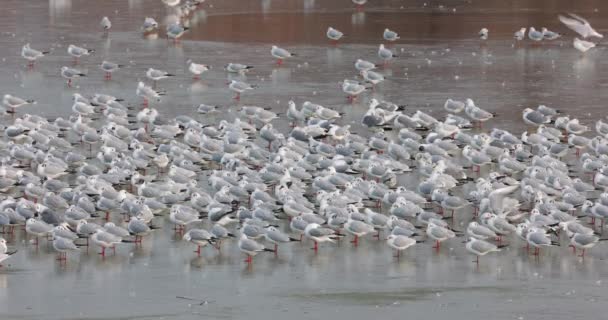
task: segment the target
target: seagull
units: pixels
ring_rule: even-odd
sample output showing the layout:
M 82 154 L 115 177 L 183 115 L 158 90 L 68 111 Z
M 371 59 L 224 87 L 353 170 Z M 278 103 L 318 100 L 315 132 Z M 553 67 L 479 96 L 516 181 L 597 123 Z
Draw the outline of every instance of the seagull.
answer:
M 248 90 L 252 90 L 257 87 L 241 81 L 233 80 L 231 80 L 228 84 L 230 90 L 236 93 L 235 97 L 233 98 L 236 100 L 240 100 L 240 94 Z
M 579 39 L 575 37 L 573 41 L 573 45 L 575 49 L 579 50 L 580 52 L 584 53 L 591 49 L 595 47 L 596 45 L 595 43 Z
M 344 35 L 344 34 L 338 30 L 333 28 L 334 27 L 328 27 L 326 34 L 327 38 L 329 38 L 335 45 Z
M 107 16 L 104 16 L 101 21 L 100 24 L 100 25 L 104 31 L 105 32 L 107 33 L 111 27 L 113 25 Z
M 600 241 L 605 241 L 605 239 L 601 239 L 592 233 L 591 234 L 575 233 L 570 239 L 570 245 L 575 249 L 582 249 L 582 254 L 579 256 L 584 258 L 585 250 L 593 247 Z
M 363 7 L 367 2 L 367 0 L 352 0 L 352 2 L 356 5 L 359 10 L 363 8 Z
M 399 35 L 397 33 L 386 28 L 383 33 L 383 38 L 388 41 L 393 42 L 400 39 Z
M 367 61 L 368 60 L 357 59 L 355 62 L 355 68 L 360 71 L 368 71 L 376 68 L 376 65 L 371 62 Z
M 144 22 L 142 26 L 142 30 L 145 32 L 151 32 L 157 29 L 158 28 L 158 24 L 156 20 L 154 18 L 150 17 L 145 17 Z
M 211 69 L 211 66 L 203 64 L 199 64 L 192 62 L 190 62 L 188 70 L 194 75 L 192 79 L 200 79 L 201 74 Z
M 122 243 L 123 239 L 122 238 L 104 230 L 105 229 L 97 229 L 90 237 L 91 241 L 95 244 L 101 247 L 102 251 L 99 254 L 103 257 L 105 257 L 105 252 L 106 248 L 115 248 L 116 244 Z
M 543 40 L 544 36 L 543 32 L 537 31 L 534 27 L 530 27 L 528 33 L 528 37 L 530 40 L 537 41 L 537 42 Z
M 375 86 L 376 85 L 384 81 L 385 77 L 381 74 L 377 72 L 375 72 L 371 70 L 364 70 L 360 72 L 365 81 L 369 82 L 370 83 Z
M 42 57 L 47 54 L 51 52 L 47 51 L 39 51 L 31 48 L 29 43 L 27 43 L 22 47 L 21 56 L 27 60 L 28 60 L 28 67 L 33 68 L 34 64 L 37 59 Z
M 476 255 L 475 263 L 479 264 L 479 257 L 487 254 L 491 252 L 497 252 L 501 251 L 500 247 L 488 242 L 472 237 L 466 244 L 467 251 Z
M 577 15 L 572 13 L 568 13 L 569 17 L 561 15 L 558 16 L 559 20 L 566 25 L 566 26 L 580 35 L 584 38 L 592 37 L 603 38 L 603 35 L 599 33 L 594 29 L 591 26 L 587 20 Z
M 4 106 L 11 109 L 10 113 L 14 113 L 17 108 L 30 104 L 36 104 L 36 101 L 31 99 L 26 100 L 9 94 L 4 94 L 2 102 Z
M 313 250 L 318 251 L 318 243 L 328 242 L 335 243 L 335 239 L 339 237 L 333 229 L 321 227 L 318 223 L 308 223 L 301 232 L 309 239 L 313 240 L 314 244 Z M 299 221 L 304 221 L 301 217 L 296 217 L 292 222 L 291 227 L 293 229 L 297 227 L 298 223 L 293 223 Z M 301 230 L 300 228 L 296 230 Z
M 392 51 L 386 48 L 385 48 L 384 44 L 380 44 L 378 51 L 378 57 L 383 60 L 384 64 L 387 65 L 389 61 L 393 59 L 394 57 L 398 57 L 395 55 L 394 55 Z
M 527 28 L 523 27 L 522 28 L 515 32 L 514 34 L 514 38 L 519 41 L 523 40 L 526 34 L 526 32 Z
M 57 251 L 59 252 L 59 257 L 56 259 L 60 261 L 65 261 L 67 258 L 67 252 L 72 251 L 76 251 L 80 250 L 78 248 L 72 240 L 60 237 L 55 237 L 53 241 L 53 248 Z
M 227 72 L 232 73 L 243 74 L 254 68 L 253 66 L 236 63 L 228 63 L 224 68 Z
M 277 60 L 277 65 L 282 65 L 283 61 L 284 60 L 288 58 L 296 56 L 297 55 L 290 52 L 285 49 L 278 47 L 275 45 L 273 45 L 270 52 L 272 56 L 276 58 Z
M 541 30 L 541 31 L 543 35 L 544 39 L 550 40 L 554 40 L 560 38 L 561 36 L 559 33 L 551 31 L 544 27 Z
M 482 122 L 488 121 L 495 116 L 491 113 L 486 111 L 480 108 L 475 105 L 472 99 L 466 99 L 465 113 L 473 120 L 478 122 L 478 123 L 481 128 Z
M 63 66 L 61 69 L 61 76 L 64 78 L 68 79 L 67 82 L 68 87 L 71 87 L 73 79 L 86 76 L 86 74 L 77 69 L 66 67 L 68 66 Z
M 201 248 L 209 244 L 215 245 L 217 238 L 213 234 L 206 230 L 202 229 L 192 229 L 187 232 L 183 235 L 183 240 L 191 242 L 197 245 L 197 250 L 193 252 L 196 252 L 199 256 L 201 252 Z
M 478 33 L 479 36 L 481 40 L 486 40 L 488 39 L 489 31 L 488 29 L 484 27 Z
M 17 251 L 9 252 L 8 251 L 5 238 L 0 238 L 0 249 L 1 247 L 0 254 L 0 268 L 2 265 L 1 263 L 9 258 Z
M 67 50 L 68 54 L 74 57 L 74 64 L 77 64 L 80 57 L 84 55 L 89 55 L 95 51 L 94 49 L 88 49 L 76 46 L 71 44 L 72 45 L 69 45 Z
M 115 63 L 104 60 L 101 64 L 100 67 L 101 70 L 104 71 L 106 80 L 110 80 L 113 72 L 119 69 L 120 68 L 124 67 L 124 65 L 120 65 Z
M 168 25 L 166 29 L 166 33 L 168 38 L 173 39 L 173 40 L 176 44 L 183 35 L 189 28 L 181 26 L 179 23 L 174 23 L 169 25 Z
M 271 249 L 265 248 L 265 246 L 253 240 L 248 238 L 245 234 L 242 234 L 238 242 L 238 248 L 243 252 L 247 254 L 247 259 L 245 260 L 248 264 L 252 263 L 253 256 L 254 256 L 261 252 L 275 252 Z
M 148 101 L 151 100 L 160 101 L 160 97 L 164 95 L 165 93 L 161 91 L 157 91 L 155 90 L 151 87 L 146 85 L 142 82 L 140 81 L 136 90 L 136 95 L 143 98 L 144 100 L 144 106 L 148 106 Z
M 347 97 L 350 102 L 354 101 L 359 94 L 366 90 L 365 86 L 360 84 L 359 82 L 346 79 L 345 79 L 342 84 L 342 91 L 348 95 Z
M 392 234 L 387 237 L 386 243 L 387 241 L 388 246 L 396 250 L 396 256 L 394 257 L 399 257 L 401 251 L 403 251 L 412 246 L 416 244 L 417 242 L 416 240 L 406 236 L 402 235 L 396 235 Z
M 527 108 L 523 110 L 523 112 L 522 117 L 525 123 L 535 126 L 539 126 L 543 124 L 547 124 L 552 122 L 550 121 L 552 121 L 550 116 L 547 116 L 540 112 L 536 110 L 534 110 L 530 108 Z
M 176 75 L 169 73 L 165 71 L 152 68 L 149 68 L 146 72 L 146 77 L 151 80 L 153 80 L 154 86 L 156 86 L 156 82 L 160 80 L 165 79 Z
M 448 98 L 445 103 L 444 105 L 444 109 L 449 112 L 454 113 L 458 113 L 462 112 L 465 108 L 465 103 L 461 101 L 455 100 Z
M 427 226 L 426 233 L 431 239 L 435 240 L 436 243 L 434 247 L 438 252 L 440 248 L 440 243 L 448 239 L 455 237 L 455 233 L 445 227 L 438 225 L 434 222 L 430 222 Z
M 300 240 L 289 237 L 287 234 L 283 233 L 276 228 L 272 226 L 270 226 L 266 228 L 265 239 L 270 242 L 274 244 L 274 253 L 277 254 L 278 250 L 278 244 L 280 243 L 284 243 L 296 241 L 300 241 Z

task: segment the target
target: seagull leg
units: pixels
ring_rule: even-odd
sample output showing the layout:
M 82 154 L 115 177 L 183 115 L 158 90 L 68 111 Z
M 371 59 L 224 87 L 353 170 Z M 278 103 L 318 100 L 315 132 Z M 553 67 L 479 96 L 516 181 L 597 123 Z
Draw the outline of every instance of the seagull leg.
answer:
M 354 238 L 354 240 L 350 242 L 353 243 L 356 248 L 358 245 L 358 237 L 359 239 L 358 235 L 355 235 Z
M 313 240 L 314 245 L 313 249 L 315 252 L 315 254 L 318 250 L 318 245 L 317 241 Z
M 200 257 L 201 249 L 200 245 L 197 245 L 197 250 L 193 252 L 197 253 L 198 257 L 199 255 Z
M 583 258 L 584 261 L 585 253 L 585 249 L 582 249 L 582 253 L 579 257 Z
M 276 244 L 274 244 L 274 255 L 277 256 L 278 254 L 278 245 Z
M 72 84 L 72 79 L 68 79 L 67 84 L 68 87 L 72 87 L 71 82 Z
M 105 248 L 103 245 L 101 248 L 103 250 L 99 253 L 104 259 L 105 257 Z

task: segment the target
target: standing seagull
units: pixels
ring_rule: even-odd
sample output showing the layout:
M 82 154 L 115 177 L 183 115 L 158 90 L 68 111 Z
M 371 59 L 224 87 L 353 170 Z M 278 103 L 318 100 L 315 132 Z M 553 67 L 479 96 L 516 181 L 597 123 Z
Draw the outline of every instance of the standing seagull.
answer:
M 481 40 L 486 40 L 488 39 L 489 31 L 487 28 L 482 28 L 479 32 L 478 34 Z
M 271 55 L 277 59 L 277 65 L 282 65 L 284 59 L 285 59 L 292 57 L 297 55 L 290 52 L 285 49 L 273 45 L 271 49 Z
M 392 234 L 388 236 L 387 240 L 387 244 L 392 248 L 396 250 L 396 255 L 395 257 L 399 258 L 400 252 L 416 244 L 416 240 L 403 235 L 396 235 Z
M 4 94 L 2 102 L 4 106 L 11 109 L 10 113 L 15 113 L 15 109 L 29 104 L 36 104 L 36 101 L 31 99 L 25 100 L 21 98 L 8 94 Z
M 199 80 L 202 73 L 206 72 L 211 69 L 211 66 L 203 64 L 198 64 L 191 61 L 190 62 L 189 67 L 189 71 L 194 75 L 193 79 Z
M 378 51 L 378 57 L 383 60 L 384 65 L 387 65 L 391 59 L 392 60 L 395 56 L 396 57 L 390 49 L 385 48 L 384 44 L 380 44 Z
M 146 85 L 142 82 L 140 81 L 136 90 L 136 95 L 142 97 L 144 100 L 144 106 L 147 106 L 149 100 L 153 100 L 160 101 L 160 97 L 166 93 L 159 91 L 157 91 Z
M 156 81 L 164 79 L 169 77 L 176 76 L 175 75 L 162 70 L 151 68 L 149 68 L 146 73 L 146 77 L 152 80 L 153 80 L 154 86 L 155 88 L 156 86 Z
M 69 45 L 67 50 L 68 54 L 74 57 L 74 64 L 78 64 L 78 61 L 81 56 L 85 55 L 89 55 L 95 51 L 96 50 L 90 49 L 88 49 L 80 47 L 73 45 Z
M 49 51 L 39 51 L 31 48 L 29 43 L 27 43 L 22 47 L 21 56 L 27 60 L 28 60 L 28 67 L 33 68 L 35 61 L 39 58 L 40 58 L 49 53 Z
M 150 17 L 146 17 L 142 26 L 142 30 L 147 33 L 147 32 L 151 32 L 157 29 L 158 28 L 158 24 L 156 20 L 155 19 Z
M 252 263 L 253 256 L 254 256 L 261 252 L 274 252 L 274 250 L 266 248 L 261 244 L 253 240 L 248 238 L 245 234 L 242 234 L 238 242 L 238 246 L 241 251 L 247 254 L 247 259 L 245 260 L 248 264 Z
M 235 95 L 234 99 L 236 100 L 240 100 L 240 94 L 247 90 L 252 90 L 256 87 L 241 81 L 231 80 L 232 81 L 228 83 L 229 85 L 229 89 L 237 94 Z
M 591 26 L 587 20 L 575 14 L 568 13 L 570 17 L 566 17 L 561 15 L 558 16 L 559 20 L 572 30 L 576 32 L 584 38 L 593 37 L 603 38 L 603 35 L 599 33 L 594 29 Z
M 475 263 L 479 264 L 479 257 L 487 254 L 491 252 L 497 252 L 501 251 L 500 247 L 488 242 L 472 237 L 466 244 L 466 250 L 476 255 Z
M 527 28 L 523 27 L 522 28 L 515 32 L 514 34 L 514 38 L 519 41 L 523 40 L 525 36 Z
M 111 62 L 103 60 L 99 68 L 105 73 L 104 79 L 106 80 L 110 80 L 112 76 L 112 73 L 122 67 L 124 66 Z
M 173 39 L 174 43 L 177 43 L 182 36 L 183 36 L 184 32 L 188 30 L 188 28 L 182 26 L 178 23 L 175 23 L 168 26 L 167 26 L 166 30 L 168 39 Z
M 531 40 L 538 42 L 543 40 L 544 38 L 544 34 L 533 27 L 530 27 L 528 33 L 528 38 Z
M 112 25 L 112 24 L 108 17 L 106 16 L 104 16 L 101 21 L 100 24 L 100 25 L 106 34 L 107 34 Z
M 67 79 L 67 84 L 70 88 L 72 84 L 72 80 L 75 78 L 86 76 L 86 74 L 82 73 L 80 70 L 72 68 L 66 67 L 68 66 L 63 66 L 61 69 L 61 75 L 62 77 Z

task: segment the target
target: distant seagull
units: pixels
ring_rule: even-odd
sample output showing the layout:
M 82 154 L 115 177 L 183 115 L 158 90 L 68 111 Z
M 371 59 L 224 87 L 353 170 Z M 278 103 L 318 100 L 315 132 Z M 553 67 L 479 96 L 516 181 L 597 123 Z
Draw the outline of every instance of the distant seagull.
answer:
M 347 97 L 349 101 L 353 102 L 357 97 L 361 93 L 366 90 L 366 87 L 360 84 L 359 82 L 351 80 L 345 79 L 342 84 L 342 91 L 348 95 Z
M 80 47 L 73 45 L 69 45 L 67 50 L 68 54 L 74 57 L 74 63 L 77 64 L 80 57 L 84 55 L 89 55 L 95 51 L 94 49 L 88 49 Z
M 332 27 L 328 27 L 326 34 L 327 38 L 329 38 L 335 44 L 345 35 L 340 31 Z
M 575 48 L 581 52 L 584 53 L 593 48 L 597 45 L 596 44 L 592 42 L 583 40 L 576 38 L 574 38 L 573 43 L 574 48 Z
M 165 79 L 169 77 L 175 76 L 175 75 L 162 70 L 151 68 L 149 68 L 146 72 L 146 77 L 151 80 L 153 80 L 154 86 L 155 87 L 156 86 L 156 82 L 159 80 Z
M 156 20 L 155 19 L 150 17 L 146 17 L 142 26 L 142 30 L 145 32 L 151 32 L 157 29 L 158 28 L 158 24 Z
M 393 42 L 400 39 L 399 35 L 394 31 L 390 30 L 387 28 L 386 28 L 383 33 L 383 37 L 385 40 Z
M 591 26 L 587 20 L 577 15 L 572 13 L 568 13 L 570 17 L 566 17 L 562 15 L 558 16 L 559 20 L 572 30 L 576 32 L 584 38 L 593 37 L 603 38 L 603 35 L 599 33 L 594 29 Z
M 385 65 L 391 60 L 395 57 L 397 57 L 398 56 L 394 55 L 392 51 L 386 48 L 385 48 L 384 44 L 380 44 L 378 51 L 378 53 L 377 53 L 379 58 L 382 59 Z
M 236 100 L 240 100 L 240 94 L 248 90 L 252 90 L 256 87 L 241 81 L 231 80 L 228 84 L 230 90 L 236 93 L 235 97 L 233 98 Z
M 112 73 L 122 67 L 124 66 L 111 62 L 103 60 L 100 66 L 100 70 L 104 71 L 105 75 L 104 76 L 106 80 L 110 80 L 112 76 Z
M 297 55 L 290 52 L 285 49 L 273 45 L 271 49 L 271 55 L 277 59 L 277 65 L 281 65 L 285 59 L 295 56 Z
M 80 70 L 72 68 L 66 67 L 68 66 L 63 66 L 61 69 L 61 76 L 66 79 L 67 79 L 67 83 L 68 87 L 71 87 L 73 79 L 80 77 L 86 76 L 86 74 L 82 73 Z
M 478 33 L 479 36 L 481 40 L 486 40 L 488 39 L 489 31 L 487 28 L 482 28 Z
M 245 73 L 254 68 L 253 66 L 236 63 L 228 63 L 224 68 L 227 72 L 232 73 L 244 74 Z
M 100 24 L 100 25 L 106 34 L 108 32 L 112 25 L 112 24 L 108 17 L 106 16 L 104 16 L 101 21 Z
M 543 35 L 544 39 L 550 40 L 554 40 L 560 38 L 561 36 L 559 33 L 551 31 L 544 27 L 541 30 L 541 31 Z
M 448 98 L 445 103 L 444 105 L 444 109 L 449 112 L 454 113 L 458 113 L 462 112 L 465 108 L 465 103 L 461 101 L 453 100 L 449 98 Z
M 160 101 L 160 97 L 164 95 L 165 93 L 161 91 L 157 91 L 152 88 L 144 83 L 140 81 L 136 90 L 136 95 L 142 97 L 144 100 L 144 106 L 148 106 L 148 101 L 151 100 Z
M 367 0 L 352 0 L 352 2 L 356 5 L 358 6 L 356 7 L 361 7 L 367 3 Z
M 178 42 L 181 37 L 183 36 L 184 32 L 188 30 L 189 28 L 181 26 L 179 23 L 174 23 L 167 26 L 166 31 L 166 32 L 168 39 L 172 39 L 174 42 Z
M 368 82 L 375 86 L 376 85 L 384 81 L 386 79 L 385 78 L 382 74 L 375 72 L 371 70 L 362 70 L 361 73 L 362 77 Z
M 188 70 L 194 75 L 192 79 L 200 79 L 201 74 L 211 69 L 211 66 L 203 64 L 198 64 L 191 61 L 190 62 Z
M 181 1 L 179 0 L 162 0 L 162 2 L 166 5 L 170 7 L 174 7 L 180 4 Z
M 539 125 L 551 123 L 551 117 L 545 115 L 539 111 L 531 109 L 532 108 L 528 108 L 524 109 L 522 117 L 523 117 L 524 122 L 530 125 L 537 126 L 541 126 Z
M 528 32 L 528 36 L 530 40 L 537 41 L 542 41 L 544 37 L 543 33 L 539 31 L 537 31 L 534 27 L 530 27 Z
M 369 61 L 360 59 L 357 59 L 355 63 L 355 68 L 360 71 L 366 71 L 371 70 L 376 68 L 376 65 L 373 63 Z
M 9 94 L 5 94 L 2 101 L 3 105 L 11 110 L 10 112 L 14 113 L 17 108 L 30 104 L 36 104 L 36 101 L 31 99 L 26 100 Z
M 49 53 L 49 51 L 39 51 L 31 48 L 29 43 L 27 43 L 22 47 L 21 56 L 27 60 L 28 60 L 28 67 L 33 67 L 37 59 L 40 58 Z
M 514 38 L 519 41 L 523 40 L 526 34 L 526 30 L 528 30 L 524 27 L 522 27 L 522 28 L 515 32 L 514 34 Z

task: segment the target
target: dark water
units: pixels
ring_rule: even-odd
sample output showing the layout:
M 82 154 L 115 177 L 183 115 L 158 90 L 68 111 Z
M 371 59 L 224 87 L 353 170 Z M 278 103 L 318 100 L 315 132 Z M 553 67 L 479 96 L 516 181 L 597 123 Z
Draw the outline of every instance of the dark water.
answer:
M 375 1 L 360 12 L 347 0 L 208 1 L 183 22 L 193 28 L 180 45 L 169 44 L 160 33 L 157 39 L 143 37 L 138 29 L 146 16 L 153 16 L 160 22 L 175 20 L 175 12 L 156 1 L 88 1 L 53 0 L 42 1 L 6 1 L 0 13 L 0 86 L 4 92 L 39 100 L 38 104 L 19 111 L 62 117 L 70 112 L 72 93 L 102 92 L 126 98 L 127 103 L 137 104 L 134 87 L 149 66 L 177 73 L 177 77 L 158 84 L 169 93 L 156 108 L 165 116 L 188 114 L 208 123 L 231 117 L 238 108 L 226 86 L 222 66 L 229 62 L 242 62 L 256 66 L 245 80 L 260 88 L 243 96 L 241 104 L 269 106 L 283 112 L 289 99 L 309 100 L 347 112 L 342 123 L 358 122 L 369 98 L 377 97 L 408 105 L 408 111 L 423 110 L 440 116 L 445 98 L 473 98 L 479 106 L 500 114 L 489 126 L 518 130 L 525 129 L 520 119 L 522 108 L 544 104 L 566 110 L 586 123 L 605 115 L 607 53 L 601 44 L 583 57 L 571 46 L 572 34 L 557 23 L 556 14 L 570 10 L 587 17 L 600 33 L 608 30 L 606 1 L 426 1 Z M 479 268 L 473 266 L 459 239 L 448 243 L 440 254 L 433 253 L 428 243 L 416 246 L 397 263 L 384 243 L 367 238 L 358 249 L 347 244 L 323 247 L 316 256 L 306 244 L 281 247 L 279 256 L 257 256 L 253 268 L 246 268 L 234 243 L 226 242 L 221 256 L 209 249 L 199 258 L 191 251 L 195 248 L 176 239 L 163 218 L 155 222 L 166 227 L 145 240 L 142 248 L 122 247 L 104 261 L 93 252 L 72 255 L 66 267 L 57 265 L 52 249 L 43 244 L 39 249 L 27 244 L 21 232 L 9 240 L 19 251 L 0 272 L 0 319 L 266 319 L 280 316 L 293 319 L 367 319 L 371 317 L 429 319 L 592 319 L 604 313 L 608 250 L 599 244 L 583 262 L 564 248 L 551 249 L 539 261 L 527 256 L 516 240 L 504 253 L 483 258 Z M 374 61 L 384 27 L 398 31 L 403 39 L 392 47 L 400 57 L 382 70 L 388 80 L 353 104 L 348 104 L 337 82 L 356 76 L 353 63 L 358 57 Z M 70 43 L 97 49 L 94 55 L 83 59 L 80 66 L 89 76 L 77 81 L 77 88 L 67 88 L 59 75 L 60 66 L 72 63 L 65 51 Z M 562 39 L 541 45 L 515 44 L 510 35 L 520 27 L 535 25 L 566 33 Z M 21 46 L 28 41 L 35 48 L 54 50 L 30 71 L 19 56 Z M 298 53 L 298 57 L 277 68 L 269 53 L 271 44 L 278 44 Z M 199 81 L 192 81 L 187 71 L 188 58 L 215 67 Z M 128 65 L 106 83 L 97 65 L 104 59 Z M 201 103 L 220 104 L 228 112 L 207 118 L 198 117 L 195 106 Z M 346 32 L 347 38 L 335 48 L 323 38 L 328 24 Z M 98 23 L 103 15 L 108 15 L 115 25 L 107 38 L 100 33 Z M 490 40 L 481 45 L 476 35 L 481 26 L 490 28 Z M 455 224 L 463 225 L 471 215 L 465 208 Z M 278 126 L 286 130 L 287 124 L 279 121 Z

